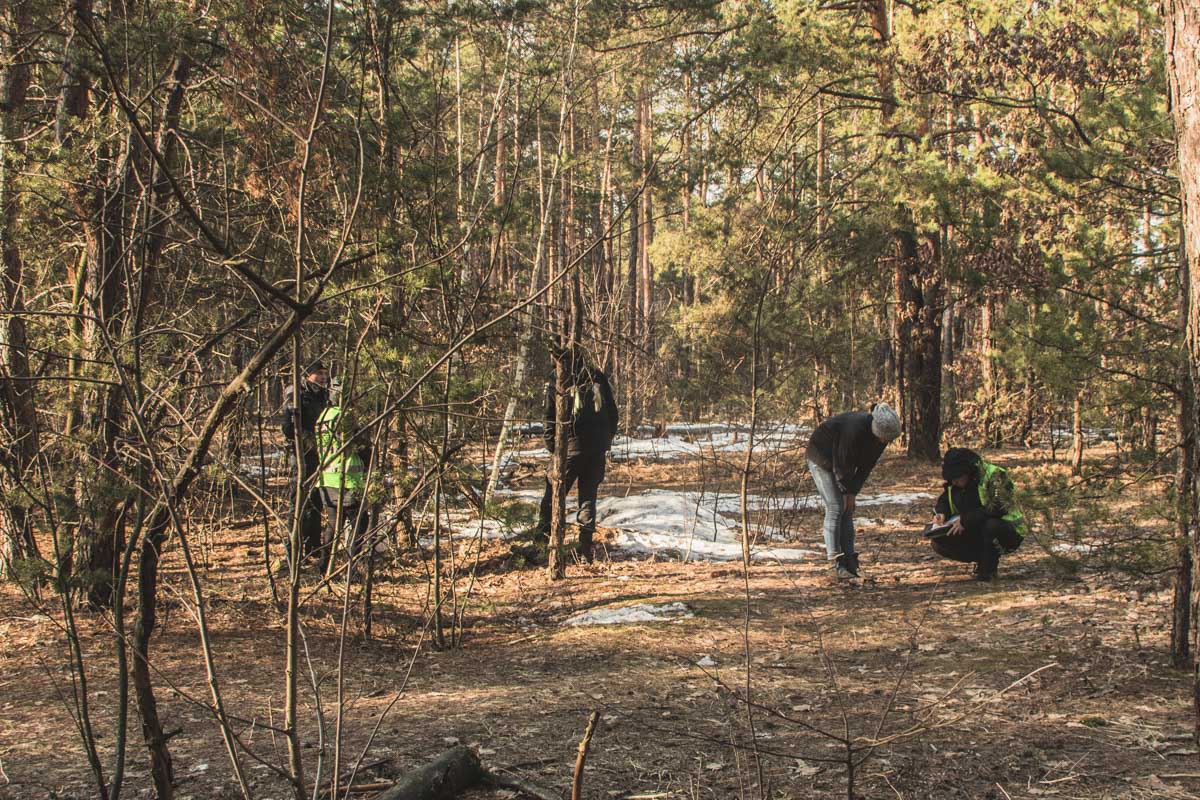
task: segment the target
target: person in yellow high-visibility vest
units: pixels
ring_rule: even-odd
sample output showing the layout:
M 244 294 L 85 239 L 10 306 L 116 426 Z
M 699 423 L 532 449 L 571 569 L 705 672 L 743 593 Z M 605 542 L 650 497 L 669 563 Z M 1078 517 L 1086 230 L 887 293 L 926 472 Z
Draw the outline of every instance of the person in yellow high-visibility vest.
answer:
M 954 519 L 948 534 L 931 539 L 932 548 L 944 558 L 975 564 L 974 575 L 976 580 L 991 581 L 995 575 L 1001 555 L 1013 552 L 1020 546 L 1027 531 L 1026 524 L 1014 498 L 1014 485 L 1006 470 L 983 459 L 978 453 L 966 448 L 950 448 L 943 457 L 942 476 L 946 483 L 935 507 L 935 522 L 938 526 Z
M 368 530 L 369 522 L 367 509 L 363 501 L 365 488 L 365 465 L 369 459 L 369 445 L 355 435 L 354 424 L 343 410 L 343 391 L 340 379 L 334 379 L 330 385 L 330 404 L 323 410 L 315 426 L 317 449 L 321 464 L 318 485 L 327 513 L 327 532 L 320 559 L 321 570 L 325 569 L 333 542 L 343 526 L 349 525 L 346 541 L 346 551 L 353 560 Z

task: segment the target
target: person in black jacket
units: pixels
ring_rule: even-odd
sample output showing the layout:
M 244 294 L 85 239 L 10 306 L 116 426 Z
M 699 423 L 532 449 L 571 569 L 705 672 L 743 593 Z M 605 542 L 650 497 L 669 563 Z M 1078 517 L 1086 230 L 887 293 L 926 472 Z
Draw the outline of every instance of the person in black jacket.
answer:
M 295 453 L 297 435 L 299 439 L 302 468 L 301 473 L 302 503 L 300 536 L 301 542 L 301 557 L 319 556 L 322 551 L 322 502 L 316 476 L 320 467 L 314 428 L 329 402 L 329 371 L 321 361 L 314 361 L 307 369 L 300 385 L 299 402 L 293 401 L 291 386 L 285 389 L 282 431 L 288 443 L 288 453 Z
M 813 431 L 806 453 L 809 468 L 825 508 L 823 530 L 828 559 L 835 563 L 835 573 L 838 578 L 847 579 L 859 577 L 858 555 L 855 549 L 855 531 L 853 521 L 856 497 L 888 443 L 900 435 L 900 419 L 886 403 L 878 403 L 868 412 L 846 412 L 826 419 Z
M 581 353 L 568 357 L 568 395 L 569 417 L 563 421 L 564 438 L 567 448 L 565 472 L 562 477 L 564 492 L 570 492 L 572 485 L 578 482 L 578 509 L 577 520 L 579 528 L 578 553 L 588 561 L 592 561 L 598 489 L 605 476 L 606 455 L 617 432 L 618 410 L 607 376 L 598 368 L 588 365 Z M 551 454 L 555 452 L 556 400 L 552 385 L 546 387 L 543 438 Z M 547 476 L 536 528 L 540 538 L 545 538 L 550 532 L 552 485 Z
M 1001 555 L 1015 551 L 1022 543 L 1026 530 L 1024 519 L 1015 501 L 1015 487 L 1006 470 L 983 459 L 978 453 L 966 448 L 951 448 L 944 455 L 942 467 L 944 489 L 935 506 L 935 524 L 941 525 L 951 518 L 955 521 L 947 535 L 931 539 L 931 545 L 937 553 L 947 559 L 975 564 L 974 577 L 980 581 L 991 581 L 996 573 Z

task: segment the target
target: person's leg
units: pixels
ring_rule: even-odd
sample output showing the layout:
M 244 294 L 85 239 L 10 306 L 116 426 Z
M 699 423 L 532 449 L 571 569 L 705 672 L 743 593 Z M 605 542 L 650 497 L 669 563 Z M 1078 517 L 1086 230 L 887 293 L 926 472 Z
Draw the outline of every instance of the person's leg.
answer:
M 809 460 L 808 465 L 813 477 L 817 492 L 824 506 L 823 533 L 828 559 L 833 561 L 844 552 L 841 548 L 843 507 L 844 501 L 841 493 L 838 489 L 833 473 Z
M 307 558 L 318 552 L 322 546 L 322 507 L 323 503 L 320 488 L 314 487 L 308 490 L 304 508 L 302 513 L 301 528 L 302 556 Z
M 942 557 L 951 560 L 967 563 L 977 562 L 980 550 L 979 537 L 965 532 L 959 535 L 934 538 L 930 540 L 932 549 Z
M 1000 550 L 995 540 L 997 533 L 1002 533 L 1001 527 L 1008 524 L 1001 521 L 989 519 L 982 524 L 964 530 L 963 534 L 932 539 L 931 544 L 934 550 L 947 559 L 975 564 L 975 577 L 981 580 L 990 580 L 996 571 L 1000 554 Z
M 535 529 L 540 539 L 547 540 L 551 529 L 553 494 L 553 486 L 548 475 L 545 480 L 545 485 L 543 495 L 539 509 L 537 525 Z M 563 490 L 564 496 L 569 494 L 576 479 L 572 458 L 568 458 L 564 480 Z M 553 463 L 548 468 L 553 468 Z
M 605 475 L 605 453 L 580 456 L 574 470 L 578 474 L 579 483 L 578 500 L 579 507 L 577 518 L 579 529 L 578 552 L 590 563 L 593 559 L 593 541 L 596 519 L 596 506 L 599 487 Z
M 323 536 L 314 553 L 317 568 L 320 573 L 324 573 L 327 569 L 332 548 L 345 519 L 340 513 L 341 497 L 342 493 L 340 489 L 331 487 L 321 487 L 320 493 L 325 509 L 326 517 Z
M 839 546 L 843 554 L 843 562 L 846 568 L 857 576 L 858 572 L 858 555 L 855 545 L 855 537 L 856 533 L 852 514 L 843 511 L 839 518 Z
M 1001 554 L 1014 551 L 1021 545 L 1022 538 L 1011 523 L 995 518 L 988 518 L 980 528 L 979 536 L 981 541 L 980 555 L 977 560 L 976 577 L 982 580 L 990 580 L 997 570 Z
M 301 560 L 307 559 L 317 552 L 321 546 L 322 522 L 322 500 L 320 488 L 315 485 L 315 475 L 319 468 L 319 464 L 315 454 L 305 453 L 303 457 L 303 468 L 301 478 L 300 524 L 299 537 Z M 285 550 L 290 561 L 291 555 L 290 534 L 285 541 Z M 291 484 L 294 491 L 295 484 Z
M 989 536 L 999 547 L 1001 553 L 1011 553 L 1017 550 L 1023 542 L 1023 538 L 1012 524 L 1007 521 L 993 518 L 988 520 L 985 535 Z
M 552 484 L 548 476 L 544 479 L 544 490 L 539 509 L 535 530 L 542 535 L 546 535 L 550 532 L 551 518 L 551 508 L 553 496 L 553 489 Z
M 362 505 L 359 495 L 355 493 L 350 493 L 342 497 L 342 516 L 346 523 L 346 540 L 345 544 L 348 559 L 353 563 L 364 543 L 369 527 L 369 515 L 367 509 Z

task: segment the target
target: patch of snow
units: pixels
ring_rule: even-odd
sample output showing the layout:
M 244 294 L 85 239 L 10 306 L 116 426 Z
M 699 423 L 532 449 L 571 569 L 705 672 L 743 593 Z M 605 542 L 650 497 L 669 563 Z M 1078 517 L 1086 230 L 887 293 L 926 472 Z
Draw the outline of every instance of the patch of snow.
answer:
M 473 510 L 451 510 L 443 514 L 443 520 L 458 536 L 471 538 L 478 537 L 485 539 L 502 539 L 509 538 L 515 532 L 498 520 L 490 519 L 480 519 Z
M 519 437 L 540 437 L 544 429 L 544 422 L 536 421 L 513 425 L 510 429 L 510 433 Z
M 596 518 L 603 526 L 616 529 L 615 547 L 637 554 L 655 555 L 667 553 L 686 560 L 733 561 L 741 558 L 740 497 L 734 493 L 704 493 L 655 489 L 640 494 L 621 497 L 607 496 L 599 499 Z M 789 496 L 751 494 L 746 497 L 750 511 L 788 512 L 817 511 L 821 506 L 816 494 Z M 753 548 L 752 557 L 760 560 L 799 561 L 823 554 L 817 549 L 770 546 L 765 542 L 780 532 L 769 526 L 755 525 L 760 543 Z M 931 499 L 934 495 L 924 492 L 893 492 L 859 497 L 859 505 L 867 506 L 912 504 Z M 501 496 L 538 502 L 542 496 L 539 489 L 499 490 Z M 455 528 L 464 527 L 464 533 L 473 534 L 478 521 L 468 513 L 457 516 L 452 512 L 451 518 Z M 486 527 L 484 538 L 503 538 L 504 532 L 496 525 Z M 877 524 L 899 528 L 908 526 L 897 520 L 882 520 Z
M 1089 555 L 1094 553 L 1098 549 L 1095 545 L 1082 543 L 1056 543 L 1051 545 L 1049 549 L 1053 552 Z
M 857 498 L 856 506 L 869 506 L 889 504 L 900 505 L 914 504 L 922 500 L 935 500 L 936 495 L 926 492 L 883 492 L 876 495 L 862 495 Z
M 685 458 L 744 452 L 749 444 L 749 426 L 727 423 L 699 424 L 680 423 L 664 426 L 665 437 L 651 435 L 657 430 L 652 426 L 640 426 L 638 437 L 621 436 L 615 437 L 610 457 L 615 461 L 647 460 L 652 461 L 671 461 Z M 805 443 L 809 428 L 792 424 L 760 424 L 754 438 L 756 449 L 779 450 L 800 446 Z M 523 459 L 544 459 L 549 457 L 548 449 L 543 447 L 521 452 Z
M 821 509 L 819 498 L 814 494 L 795 496 L 780 496 L 747 494 L 748 511 L 796 512 Z M 715 508 L 719 513 L 741 515 L 741 498 L 737 493 L 704 494 L 700 501 L 703 505 Z
M 498 520 L 492 519 L 480 519 L 473 509 L 451 509 L 442 512 L 443 532 L 452 535 L 458 541 L 479 538 L 486 540 L 505 540 L 513 537 L 518 531 Z M 421 544 L 432 545 L 433 538 L 429 530 L 432 523 L 432 513 L 414 513 L 413 519 L 428 532 L 421 536 Z M 382 521 L 383 526 L 390 526 L 398 523 L 394 516 Z
M 527 500 L 540 503 L 544 490 L 532 488 L 526 489 L 511 489 L 503 487 L 498 487 L 495 492 L 496 496 L 515 499 Z
M 289 463 L 289 452 L 281 449 L 264 452 L 261 461 L 257 453 L 242 456 L 237 466 L 237 471 L 244 476 L 253 478 L 278 476 L 294 472 L 294 468 Z
M 741 559 L 741 526 L 706 504 L 697 504 L 696 493 L 653 490 L 642 494 L 623 497 L 604 497 L 597 504 L 597 518 L 604 526 L 619 529 L 615 543 L 617 547 L 636 553 L 656 554 L 674 550 L 682 559 L 724 561 Z M 775 548 L 758 546 L 752 553 L 753 558 L 768 560 L 797 561 L 819 553 L 813 550 L 794 548 Z
M 742 559 L 741 542 L 715 542 L 698 539 L 689 542 L 678 537 L 661 534 L 620 531 L 613 542 L 616 546 L 631 553 L 651 555 L 674 553 L 684 560 L 699 561 L 736 561 Z M 798 562 L 821 554 L 815 549 L 754 546 L 751 552 L 751 559 L 761 561 Z
M 645 603 L 625 606 L 593 609 L 574 615 L 562 623 L 567 626 L 601 625 L 663 622 L 695 617 L 693 613 L 683 602 L 676 602 L 657 604 Z
M 705 654 L 700 660 L 696 662 L 696 665 L 702 667 L 713 667 L 717 666 L 717 662 L 709 655 Z

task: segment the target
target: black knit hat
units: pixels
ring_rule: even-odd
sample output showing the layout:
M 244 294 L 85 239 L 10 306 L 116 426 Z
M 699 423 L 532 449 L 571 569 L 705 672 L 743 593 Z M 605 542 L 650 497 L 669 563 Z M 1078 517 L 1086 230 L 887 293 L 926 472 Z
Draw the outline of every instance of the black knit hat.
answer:
M 304 375 L 308 375 L 320 371 L 327 371 L 327 367 L 319 360 L 314 360 L 307 368 Z
M 942 464 L 942 478 L 946 481 L 952 481 L 960 477 L 971 473 L 977 470 L 980 457 L 976 452 L 966 448 L 951 448 L 945 453 Z

